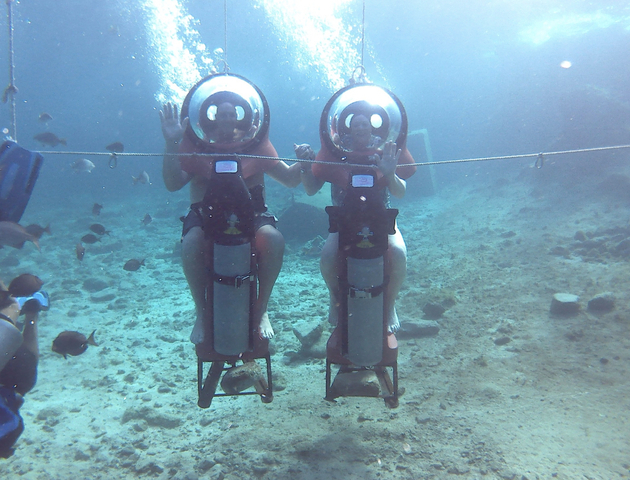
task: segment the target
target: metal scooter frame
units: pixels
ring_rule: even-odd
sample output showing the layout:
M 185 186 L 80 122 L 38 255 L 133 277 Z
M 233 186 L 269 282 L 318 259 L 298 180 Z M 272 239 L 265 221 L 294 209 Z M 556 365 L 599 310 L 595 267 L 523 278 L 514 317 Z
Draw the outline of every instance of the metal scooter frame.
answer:
M 224 355 L 214 351 L 212 337 L 197 346 L 198 368 L 197 380 L 198 384 L 198 407 L 203 408 L 209 408 L 214 397 L 250 395 L 260 395 L 262 403 L 271 403 L 273 399 L 273 390 L 271 361 L 267 340 L 255 338 L 250 334 L 250 349 L 239 356 L 235 355 Z M 240 361 L 244 364 L 264 357 L 266 364 L 266 379 L 259 380 L 254 384 L 255 391 L 246 391 L 233 394 L 221 393 L 215 393 L 222 375 Z M 207 298 L 211 298 L 213 278 L 209 274 Z M 250 286 L 254 299 L 257 291 L 257 276 Z M 204 380 L 204 362 L 212 364 Z M 255 271 L 256 256 L 252 254 L 252 271 Z M 211 316 L 211 308 L 206 308 L 207 315 Z M 212 325 L 212 321 L 209 317 L 205 323 Z M 253 330 L 250 316 L 250 332 Z M 228 368 L 224 365 L 228 363 Z
M 198 406 L 201 408 L 209 408 L 214 397 L 250 395 L 260 395 L 262 403 L 271 403 L 273 399 L 273 394 L 272 375 L 270 354 L 268 353 L 264 357 L 266 364 L 266 380 L 262 379 L 254 384 L 255 391 L 250 391 L 240 392 L 236 394 L 216 393 L 220 379 L 224 372 L 235 366 L 236 362 L 225 361 L 221 360 L 217 361 L 205 362 L 198 357 Z M 211 366 L 204 380 L 204 363 L 211 363 Z M 252 362 L 256 360 L 252 359 L 250 360 L 244 360 L 243 363 Z M 226 362 L 230 364 L 230 367 L 225 367 Z
M 399 404 L 398 379 L 398 372 L 397 361 L 390 365 L 381 365 L 366 367 L 360 367 L 352 365 L 336 363 L 331 361 L 327 357 L 326 364 L 326 393 L 325 400 L 333 402 L 340 396 L 333 395 L 332 388 L 332 365 L 341 365 L 337 374 L 358 371 L 372 370 L 378 378 L 381 390 L 381 398 L 383 398 L 387 407 L 392 408 L 397 408 Z M 390 377 L 387 367 L 392 368 L 392 376 Z

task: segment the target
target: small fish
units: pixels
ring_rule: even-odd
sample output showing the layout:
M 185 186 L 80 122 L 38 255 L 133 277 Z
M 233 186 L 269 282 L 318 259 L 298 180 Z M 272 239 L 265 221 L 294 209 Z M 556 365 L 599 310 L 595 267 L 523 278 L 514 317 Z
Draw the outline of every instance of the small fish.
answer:
M 151 184 L 149 176 L 146 171 L 142 171 L 138 176 L 139 177 L 135 177 L 132 175 L 133 184 L 135 185 L 139 183 L 144 184 Z
M 74 161 L 71 165 L 72 169 L 77 173 L 81 173 L 83 172 L 90 173 L 95 168 L 95 164 L 91 161 L 87 159 L 83 158 Z
M 91 231 L 99 235 L 110 234 L 110 231 L 106 230 L 104 226 L 100 224 L 92 224 L 89 228 Z
M 140 260 L 140 261 L 136 259 L 131 259 L 127 261 L 123 267 L 124 270 L 129 271 L 137 271 L 140 267 L 145 265 L 144 260 L 144 259 Z
M 94 203 L 93 207 L 92 208 L 92 214 L 97 216 L 100 215 L 101 209 L 102 211 L 103 206 L 102 204 Z
M 10 246 L 19 249 L 21 249 L 26 241 L 34 243 L 38 250 L 41 251 L 37 237 L 27 232 L 25 228 L 16 223 L 8 221 L 0 221 L 0 246 Z
M 101 239 L 92 234 L 85 234 L 81 239 L 82 243 L 93 244 L 95 243 Z
M 49 145 L 47 146 L 55 147 L 60 144 L 67 145 L 66 140 L 58 137 L 54 133 L 50 132 L 43 132 L 34 136 L 33 138 L 38 141 L 44 145 Z
M 53 120 L 53 117 L 49 114 L 46 112 L 42 112 L 39 116 L 39 121 L 43 123 L 47 123 L 49 121 Z
M 145 226 L 149 225 L 152 221 L 152 218 L 150 214 L 148 212 L 144 217 L 141 223 Z
M 67 355 L 76 356 L 84 353 L 89 345 L 98 346 L 95 340 L 94 335 L 96 330 L 94 330 L 87 339 L 81 332 L 71 331 L 65 331 L 60 333 L 53 342 L 52 347 L 52 351 L 61 354 L 67 360 Z
M 120 142 L 115 142 L 110 144 L 105 147 L 108 151 L 115 153 L 120 153 L 124 152 L 124 145 Z
M 8 85 L 10 86 L 6 87 L 3 93 L 2 98 L 2 103 L 7 103 L 9 96 L 10 95 L 14 95 L 18 93 L 18 89 L 17 87 L 13 85 Z
M 41 227 L 40 225 L 36 224 L 31 224 L 26 227 L 25 228 L 26 231 L 37 238 L 40 239 L 44 233 L 51 235 L 51 233 L 50 224 L 49 224 L 45 227 Z
M 79 241 L 76 246 L 75 248 L 77 260 L 82 261 L 85 253 L 85 248 Z
M 28 297 L 39 291 L 44 283 L 38 276 L 26 273 L 20 275 L 12 280 L 7 290 L 15 297 Z

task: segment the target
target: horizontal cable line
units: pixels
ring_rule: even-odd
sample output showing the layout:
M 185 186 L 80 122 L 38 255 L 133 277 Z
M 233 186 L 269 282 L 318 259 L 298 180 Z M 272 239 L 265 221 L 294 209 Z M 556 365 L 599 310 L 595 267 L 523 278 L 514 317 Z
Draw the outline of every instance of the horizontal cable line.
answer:
M 547 156 L 563 155 L 617 150 L 630 148 L 630 145 L 619 145 L 615 146 L 601 147 L 556 151 L 510 155 L 459 159 L 417 163 L 401 165 L 397 167 L 416 166 L 426 166 L 487 161 L 533 158 L 540 160 Z M 250 159 L 275 160 L 281 160 L 293 162 L 297 161 L 307 163 L 339 165 L 339 162 L 329 162 L 316 160 L 275 157 L 245 154 L 229 153 L 184 153 L 168 154 L 175 156 L 186 156 L 193 155 L 203 157 L 224 157 Z M 118 153 L 100 152 L 78 151 L 38 151 L 43 155 L 66 155 L 89 156 L 126 157 L 162 157 L 165 153 L 137 153 L 125 152 Z M 344 163 L 342 165 L 356 167 L 365 167 L 365 164 Z

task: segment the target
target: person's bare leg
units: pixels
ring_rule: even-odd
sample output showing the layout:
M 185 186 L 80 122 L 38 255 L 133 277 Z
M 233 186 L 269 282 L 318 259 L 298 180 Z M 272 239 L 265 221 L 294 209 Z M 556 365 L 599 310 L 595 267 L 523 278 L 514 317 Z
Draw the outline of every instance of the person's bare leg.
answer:
M 257 256 L 258 268 L 259 292 L 255 307 L 255 318 L 260 318 L 259 323 L 258 332 L 261 338 L 273 338 L 274 332 L 269 319 L 267 311 L 269 299 L 282 266 L 285 243 L 282 234 L 276 229 L 270 225 L 264 225 L 256 232 L 255 241 L 255 248 Z
M 406 266 L 407 252 L 405 243 L 401 234 L 397 227 L 395 235 L 389 235 L 389 240 L 388 249 L 385 256 L 385 274 L 389 276 L 389 281 L 385 288 L 384 295 L 384 308 L 388 325 L 388 331 L 394 333 L 400 328 L 399 320 L 396 312 L 395 305 L 396 298 L 400 290 L 406 276 Z
M 329 324 L 336 326 L 338 319 L 339 303 L 338 294 L 339 296 L 338 267 L 338 251 L 339 233 L 330 233 L 322 249 L 320 260 L 320 270 L 329 291 Z
M 204 334 L 204 322 L 206 303 L 205 295 L 206 283 L 206 273 L 204 253 L 204 235 L 203 230 L 199 227 L 192 227 L 183 238 L 182 247 L 182 251 L 183 269 L 195 304 L 196 316 L 195 324 L 190 337 L 190 341 L 195 344 L 203 343 Z

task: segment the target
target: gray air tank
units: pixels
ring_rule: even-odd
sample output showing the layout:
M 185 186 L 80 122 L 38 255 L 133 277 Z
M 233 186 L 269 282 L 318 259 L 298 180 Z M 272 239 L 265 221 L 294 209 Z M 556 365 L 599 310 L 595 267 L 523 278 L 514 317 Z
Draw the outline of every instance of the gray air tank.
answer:
M 13 324 L 6 320 L 0 318 L 0 371 L 4 368 L 21 345 L 23 342 L 23 338 L 21 333 Z
M 252 244 L 255 232 L 254 225 L 254 204 L 250 193 L 241 175 L 240 165 L 238 161 L 230 158 L 219 158 L 212 163 L 215 173 L 210 180 L 206 195 L 202 203 L 201 210 L 204 223 L 204 232 L 209 249 L 207 266 L 210 277 L 206 293 L 211 317 L 215 351 L 224 355 L 238 355 L 252 348 L 252 317 L 257 288 L 255 269 L 255 260 L 252 249 Z
M 346 358 L 357 366 L 371 366 L 381 362 L 383 354 L 384 318 L 383 292 L 373 296 L 370 292 L 372 288 L 384 285 L 384 265 L 383 256 L 372 259 L 347 258 L 347 272 L 349 288 L 347 295 L 347 312 L 348 349 Z

